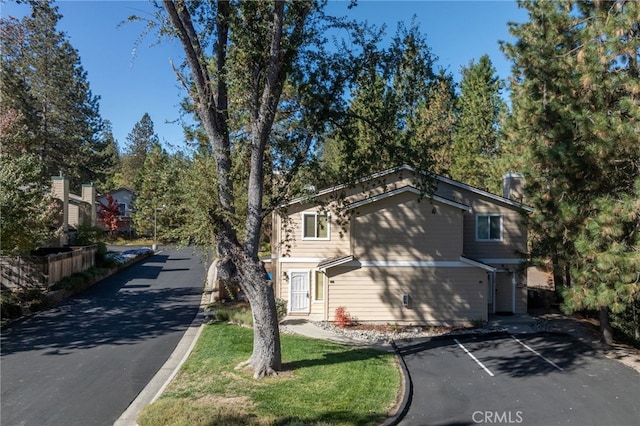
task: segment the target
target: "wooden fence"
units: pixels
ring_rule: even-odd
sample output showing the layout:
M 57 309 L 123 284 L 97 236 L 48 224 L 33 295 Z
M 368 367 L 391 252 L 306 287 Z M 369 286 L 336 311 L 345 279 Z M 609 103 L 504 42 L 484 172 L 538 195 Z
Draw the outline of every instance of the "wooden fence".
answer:
M 10 257 L 6 256 L 0 258 L 0 279 L 2 284 L 10 288 L 18 288 L 39 287 L 47 289 L 60 280 L 75 273 L 82 272 L 94 266 L 97 249 L 96 245 L 75 247 L 72 251 L 44 256 Z

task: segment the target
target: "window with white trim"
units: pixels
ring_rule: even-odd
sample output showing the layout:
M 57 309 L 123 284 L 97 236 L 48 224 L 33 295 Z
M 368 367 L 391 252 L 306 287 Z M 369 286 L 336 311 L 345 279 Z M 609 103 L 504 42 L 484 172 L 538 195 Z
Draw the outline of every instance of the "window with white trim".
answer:
M 319 213 L 303 213 L 302 217 L 303 229 L 303 239 L 310 239 L 329 240 L 329 222 L 327 214 Z
M 503 217 L 499 214 L 489 214 L 485 215 L 476 215 L 476 241 L 502 241 L 502 227 Z

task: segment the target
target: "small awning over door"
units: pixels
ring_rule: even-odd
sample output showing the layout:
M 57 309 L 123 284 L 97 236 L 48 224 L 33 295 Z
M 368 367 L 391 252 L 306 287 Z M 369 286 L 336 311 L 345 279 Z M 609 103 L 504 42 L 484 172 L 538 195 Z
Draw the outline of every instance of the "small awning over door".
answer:
M 340 256 L 332 258 L 325 259 L 318 263 L 317 268 L 324 272 L 329 269 L 350 262 L 354 260 L 354 255 L 347 255 L 345 256 Z

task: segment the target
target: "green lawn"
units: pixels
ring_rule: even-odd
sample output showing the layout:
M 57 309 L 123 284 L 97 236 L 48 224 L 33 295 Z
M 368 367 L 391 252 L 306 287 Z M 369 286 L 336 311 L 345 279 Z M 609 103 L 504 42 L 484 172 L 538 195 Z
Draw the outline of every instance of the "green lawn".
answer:
M 139 426 L 175 425 L 373 425 L 382 422 L 396 402 L 400 385 L 400 373 L 393 354 L 362 348 L 340 345 L 299 336 L 281 335 L 284 369 L 278 376 L 255 381 L 250 372 L 233 370 L 236 365 L 250 356 L 252 347 L 252 330 L 244 327 L 221 323 L 213 323 L 205 327 L 193 352 L 176 377 L 159 400 L 144 410 L 138 418 Z

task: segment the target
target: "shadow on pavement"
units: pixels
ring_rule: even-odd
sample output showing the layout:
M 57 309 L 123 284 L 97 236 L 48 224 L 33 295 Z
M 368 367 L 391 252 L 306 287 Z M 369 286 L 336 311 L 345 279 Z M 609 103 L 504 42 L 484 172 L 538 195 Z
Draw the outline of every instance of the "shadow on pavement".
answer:
M 0 338 L 2 355 L 38 350 L 50 349 L 45 354 L 54 355 L 61 355 L 74 350 L 89 348 L 101 345 L 124 345 L 183 329 L 189 324 L 197 312 L 197 305 L 188 302 L 193 298 L 200 298 L 201 290 L 198 285 L 170 288 L 154 288 L 153 283 L 140 283 L 136 280 L 156 280 L 159 274 L 176 270 L 163 270 L 157 263 L 166 262 L 168 256 L 155 255 L 96 284 L 78 295 L 47 311 L 42 312 L 4 329 Z
M 465 345 L 473 344 L 472 352 L 476 354 L 482 353 L 482 361 L 491 365 L 492 370 L 515 377 L 526 377 L 534 375 L 545 375 L 559 370 L 551 364 L 544 361 L 518 342 L 508 333 L 499 332 L 483 335 L 473 335 L 439 336 L 415 343 L 409 342 L 396 342 L 401 356 L 406 357 L 426 358 L 430 356 L 430 351 L 440 348 L 452 352 L 462 351 L 453 339 L 457 339 Z M 597 351 L 569 335 L 560 333 L 543 332 L 516 336 L 519 341 L 533 349 L 539 354 L 552 361 L 564 370 L 569 370 L 577 368 L 584 364 L 585 357 L 595 356 Z M 508 356 L 487 355 L 486 349 L 495 349 L 499 346 L 509 344 L 510 349 Z

